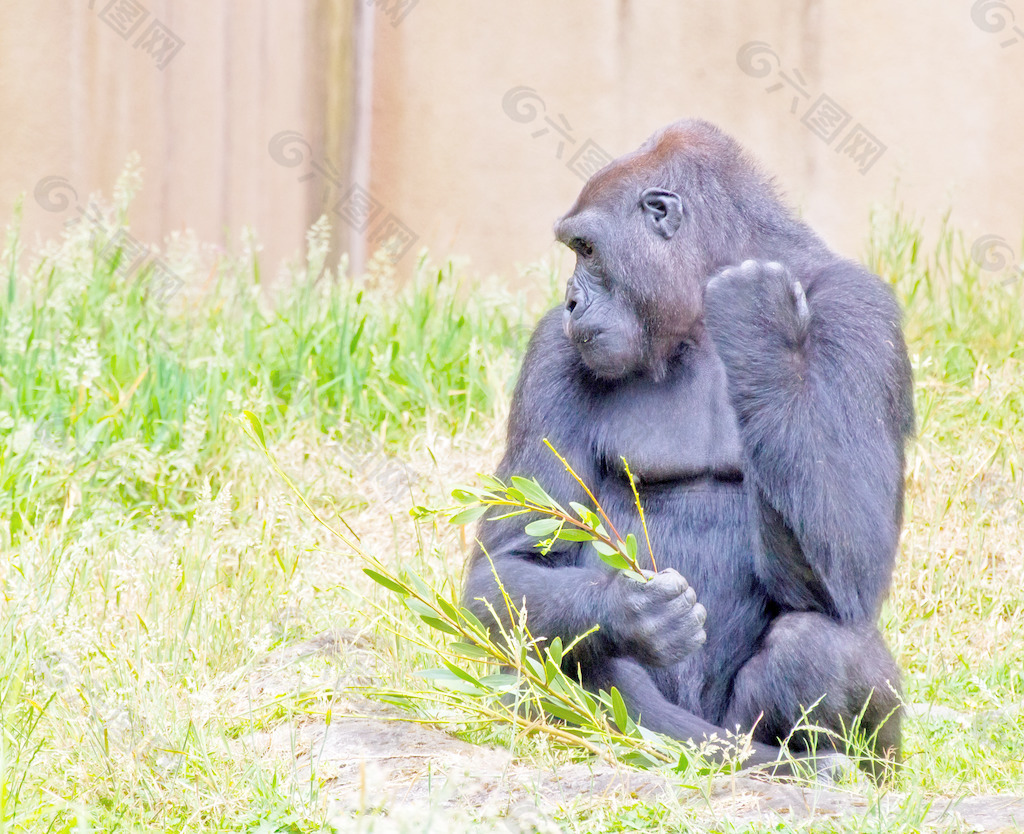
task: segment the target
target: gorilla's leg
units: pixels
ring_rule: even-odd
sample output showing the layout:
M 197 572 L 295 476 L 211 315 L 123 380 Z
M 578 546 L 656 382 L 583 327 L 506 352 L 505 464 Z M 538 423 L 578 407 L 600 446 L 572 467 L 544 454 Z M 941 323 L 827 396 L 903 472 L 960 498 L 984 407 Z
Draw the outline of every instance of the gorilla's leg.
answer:
M 634 660 L 619 657 L 605 659 L 590 669 L 587 678 L 588 688 L 610 690 L 613 685 L 618 689 L 632 718 L 646 728 L 680 740 L 688 740 L 698 744 L 715 734 L 723 743 L 726 739 L 725 731 L 667 700 L 645 668 Z M 782 752 L 778 747 L 754 741 L 752 745 L 752 753 L 744 762 L 744 766 L 770 765 L 776 762 Z M 781 765 L 771 769 L 780 775 L 789 775 L 788 767 Z M 821 771 L 823 776 L 830 776 L 831 763 Z
M 866 738 L 876 759 L 894 762 L 899 760 L 900 716 L 899 672 L 875 625 L 843 625 L 818 613 L 788 613 L 774 620 L 759 652 L 742 667 L 735 680 L 732 699 L 723 725 L 731 729 L 738 725 L 747 731 L 756 725 L 754 738 L 772 745 L 786 738 L 801 721 L 844 735 L 855 729 Z M 792 747 L 807 747 L 807 733 L 795 733 L 789 742 Z M 824 735 L 816 741 L 819 747 L 831 744 Z M 875 763 L 867 762 L 868 769 L 875 773 Z

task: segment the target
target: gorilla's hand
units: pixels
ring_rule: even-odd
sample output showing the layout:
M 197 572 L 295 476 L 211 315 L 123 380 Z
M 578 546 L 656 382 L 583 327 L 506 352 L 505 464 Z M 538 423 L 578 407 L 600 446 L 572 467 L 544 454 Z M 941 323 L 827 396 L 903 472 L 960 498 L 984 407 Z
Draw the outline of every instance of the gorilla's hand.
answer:
M 676 570 L 668 569 L 655 573 L 645 572 L 649 581 L 643 582 L 618 573 L 613 577 L 611 610 L 606 624 L 611 639 L 618 651 L 630 655 L 648 666 L 661 667 L 677 663 L 696 652 L 705 643 L 706 637 L 703 627 L 706 617 L 706 610 L 696 599 L 695 592 Z
M 780 263 L 746 260 L 740 266 L 725 268 L 708 282 L 705 292 L 705 322 L 728 370 L 731 359 L 739 358 L 751 350 L 758 352 L 771 346 L 767 342 L 793 350 L 799 349 L 805 339 L 810 321 L 810 312 L 804 291 L 799 281 L 794 280 L 788 269 Z

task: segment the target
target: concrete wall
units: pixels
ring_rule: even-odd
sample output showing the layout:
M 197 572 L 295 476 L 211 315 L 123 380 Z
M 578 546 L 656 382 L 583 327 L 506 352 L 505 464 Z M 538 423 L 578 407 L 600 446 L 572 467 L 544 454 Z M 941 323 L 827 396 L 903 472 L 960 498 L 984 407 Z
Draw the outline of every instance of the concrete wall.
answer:
M 934 226 L 948 207 L 969 236 L 1000 234 L 1012 243 L 1020 260 L 1024 206 L 1024 0 L 936 3 L 931 0 L 804 0 L 800 2 L 652 2 L 648 0 L 584 0 L 556 3 L 532 0 L 493 4 L 422 0 L 396 28 L 378 23 L 374 125 L 374 187 L 401 206 L 420 235 L 438 250 L 468 253 L 483 270 L 504 270 L 510 261 L 528 261 L 546 249 L 553 220 L 570 205 L 582 182 L 565 163 L 587 139 L 614 156 L 633 148 L 658 127 L 683 116 L 700 116 L 720 124 L 752 150 L 814 226 L 844 253 L 860 253 L 872 204 L 902 204 Z M 848 123 L 829 144 L 801 120 L 825 94 L 850 115 Z M 534 89 L 542 101 L 533 120 L 518 122 L 502 110 L 503 95 L 519 85 Z M 849 134 L 859 123 L 887 147 L 867 171 L 847 152 L 867 149 Z M 743 71 L 737 53 L 750 42 L 762 42 L 770 51 L 754 49 Z M 567 139 L 544 120 L 573 128 Z
M 296 251 L 310 222 L 319 214 L 321 195 L 312 180 L 300 181 L 313 155 L 333 157 L 344 171 L 349 140 L 346 130 L 349 109 L 351 4 L 335 0 L 195 0 L 174 3 L 162 0 L 34 0 L 30 3 L 0 0 L 0 217 L 6 222 L 17 193 L 25 192 L 25 226 L 29 233 L 53 234 L 87 204 L 90 193 L 101 189 L 108 198 L 130 152 L 140 153 L 145 183 L 131 210 L 132 234 L 146 244 L 158 243 L 170 231 L 192 226 L 204 241 L 235 243 L 243 223 L 255 226 L 264 242 L 268 261 Z M 35 186 L 47 176 L 66 180 L 67 209 L 48 211 L 34 198 Z M 303 160 L 293 168 L 275 161 L 268 149 L 269 140 L 285 131 L 294 132 L 289 141 L 278 141 L 278 157 Z
M 342 248 L 394 237 L 405 270 L 422 244 L 439 255 L 468 254 L 479 271 L 507 272 L 550 251 L 552 221 L 569 206 L 593 160 L 632 149 L 657 127 L 684 115 L 718 122 L 755 152 L 806 216 L 839 250 L 858 254 L 872 205 L 899 202 L 933 225 L 948 207 L 969 236 L 1002 235 L 1020 260 L 1024 212 L 1024 0 L 737 2 L 656 2 L 652 0 L 518 0 L 512 3 L 468 3 L 461 0 L 85 0 L 0 0 L 0 215 L 6 218 L 17 192 L 26 192 L 27 230 L 53 233 L 96 188 L 109 193 L 129 151 L 140 152 L 146 181 L 131 214 L 133 234 L 154 243 L 171 230 L 192 226 L 202 238 L 230 246 L 244 223 L 256 227 L 271 262 L 300 249 L 304 231 L 323 209 L 332 210 Z M 76 191 L 66 211 L 46 211 L 32 196 L 36 184 L 47 176 L 62 176 Z M 168 63 L 146 51 L 145 33 L 157 21 L 182 43 Z M 147 13 L 127 37 L 133 7 Z

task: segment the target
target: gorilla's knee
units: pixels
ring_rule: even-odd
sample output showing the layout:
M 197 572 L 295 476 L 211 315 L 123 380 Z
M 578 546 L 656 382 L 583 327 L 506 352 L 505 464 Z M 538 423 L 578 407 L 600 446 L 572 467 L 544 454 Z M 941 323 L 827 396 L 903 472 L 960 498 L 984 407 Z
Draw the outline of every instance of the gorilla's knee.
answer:
M 755 728 L 754 738 L 770 743 L 788 739 L 791 747 L 802 750 L 813 744 L 857 752 L 853 737 L 861 737 L 874 757 L 896 761 L 899 755 L 900 715 L 899 677 L 897 668 L 876 627 L 865 625 L 844 625 L 816 613 L 789 613 L 777 619 L 770 629 L 759 652 L 738 672 L 726 721 L 727 727 Z

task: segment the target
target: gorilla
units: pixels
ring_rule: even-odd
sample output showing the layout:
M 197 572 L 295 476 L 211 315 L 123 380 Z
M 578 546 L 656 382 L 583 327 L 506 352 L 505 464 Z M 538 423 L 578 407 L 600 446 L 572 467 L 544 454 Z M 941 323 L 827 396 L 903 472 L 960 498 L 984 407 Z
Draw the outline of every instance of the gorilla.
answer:
M 724 730 L 754 732 L 750 765 L 776 762 L 782 741 L 809 758 L 810 736 L 797 730 L 809 720 L 841 737 L 858 725 L 878 761 L 898 761 L 900 744 L 900 674 L 876 624 L 890 583 L 903 515 L 904 448 L 914 429 L 910 366 L 901 330 L 901 311 L 887 285 L 858 265 L 839 256 L 783 205 L 772 184 L 734 140 L 706 121 L 685 120 L 666 127 L 592 176 L 554 233 L 577 257 L 563 306 L 544 315 L 531 338 L 516 385 L 498 477 L 533 476 L 557 501 L 588 503 L 584 492 L 542 442 L 547 438 L 590 487 L 620 533 L 644 535 L 622 459 L 634 473 L 659 569 L 645 583 L 606 567 L 588 543 L 559 542 L 544 555 L 524 531 L 523 517 L 483 519 L 466 577 L 464 603 L 489 626 L 510 624 L 502 593 L 526 608 L 532 635 L 567 642 L 597 626 L 562 663 L 592 691 L 617 687 L 634 719 L 649 729 L 697 743 Z M 814 761 L 842 759 L 846 745 L 840 742 Z

